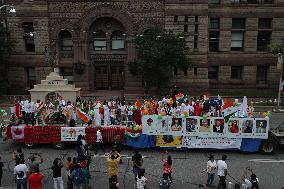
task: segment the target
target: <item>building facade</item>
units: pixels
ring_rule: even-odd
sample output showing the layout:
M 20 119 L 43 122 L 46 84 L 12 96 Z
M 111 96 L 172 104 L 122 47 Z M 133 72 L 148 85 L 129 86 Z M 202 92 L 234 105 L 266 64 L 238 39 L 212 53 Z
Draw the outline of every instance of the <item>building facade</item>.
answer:
M 275 90 L 278 86 L 280 71 L 276 68 L 277 59 L 266 51 L 270 43 L 281 43 L 284 38 L 284 0 L 6 0 L 5 4 L 14 4 L 17 12 L 16 16 L 7 16 L 7 26 L 10 31 L 10 36 L 16 43 L 13 53 L 6 61 L 7 71 L 9 76 L 10 92 L 17 93 L 29 89 L 51 72 L 53 66 L 59 67 L 63 76 L 87 93 L 98 90 L 122 90 L 126 93 L 138 93 L 142 91 L 141 77 L 131 75 L 128 69 L 128 62 L 135 60 L 135 47 L 133 39 L 151 27 L 160 27 L 171 30 L 177 33 L 186 33 L 186 39 L 191 50 L 193 68 L 188 70 L 173 70 L 174 78 L 172 84 L 184 89 L 201 90 L 231 90 L 235 89 L 250 90 Z

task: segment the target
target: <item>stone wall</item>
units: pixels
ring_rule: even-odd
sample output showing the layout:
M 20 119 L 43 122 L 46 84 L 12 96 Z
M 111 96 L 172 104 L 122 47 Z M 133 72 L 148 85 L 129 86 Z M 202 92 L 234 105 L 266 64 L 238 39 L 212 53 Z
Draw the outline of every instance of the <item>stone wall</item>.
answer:
M 211 89 L 229 90 L 234 88 L 245 89 L 273 89 L 278 87 L 279 72 L 276 68 L 276 58 L 265 52 L 257 52 L 258 18 L 273 18 L 271 42 L 282 42 L 284 34 L 284 0 L 275 0 L 275 5 L 242 5 L 232 4 L 232 0 L 221 0 L 221 5 L 208 5 L 208 0 L 186 0 L 126 1 L 122 0 L 106 1 L 84 1 L 70 0 L 62 2 L 57 0 L 38 0 L 30 1 L 8 0 L 6 4 L 14 4 L 17 11 L 16 17 L 8 17 L 8 27 L 11 32 L 11 37 L 16 43 L 13 53 L 6 61 L 8 67 L 9 81 L 12 91 L 15 89 L 24 91 L 28 89 L 27 78 L 27 68 L 35 66 L 37 83 L 52 70 L 50 65 L 45 62 L 44 50 L 47 45 L 50 52 L 50 62 L 56 62 L 56 54 L 59 50 L 59 43 L 58 34 L 63 29 L 70 31 L 73 37 L 74 51 L 74 59 L 59 59 L 57 67 L 72 67 L 74 62 L 82 61 L 86 66 L 86 72 L 82 75 L 74 74 L 74 83 L 84 91 L 94 91 L 94 68 L 93 61 L 90 57 L 90 49 L 88 31 L 89 27 L 96 18 L 108 16 L 118 19 L 127 29 L 127 46 L 125 62 L 125 92 L 141 92 L 141 77 L 132 76 L 127 69 L 127 62 L 135 59 L 134 45 L 129 40 L 150 27 L 157 26 L 172 30 L 176 33 L 183 33 L 185 24 L 188 28 L 186 39 L 191 50 L 193 68 L 186 71 L 179 70 L 172 83 L 182 88 L 194 88 L 202 90 Z M 246 18 L 245 40 L 244 51 L 237 52 L 231 51 L 231 38 L 232 18 Z M 208 52 L 208 25 L 211 18 L 220 18 L 220 29 L 219 52 Z M 35 52 L 26 52 L 23 35 L 22 22 L 34 22 L 34 30 Z M 256 71 L 258 65 L 269 65 L 267 85 L 256 85 Z M 231 66 L 243 66 L 243 80 L 231 80 Z M 208 66 L 219 66 L 218 80 L 208 80 Z M 194 48 L 194 36 L 197 36 L 197 48 Z M 198 32 L 194 30 L 198 25 Z M 178 16 L 177 22 L 173 19 Z M 188 18 L 187 22 L 183 19 Z

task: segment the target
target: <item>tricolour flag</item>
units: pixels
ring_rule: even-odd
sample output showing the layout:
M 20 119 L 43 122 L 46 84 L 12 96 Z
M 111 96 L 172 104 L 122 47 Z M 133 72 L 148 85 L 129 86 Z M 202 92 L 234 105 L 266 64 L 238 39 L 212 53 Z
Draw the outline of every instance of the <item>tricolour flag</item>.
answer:
M 37 109 L 36 109 L 35 113 L 35 117 L 36 119 L 40 117 L 40 116 L 44 114 L 42 113 L 46 110 L 45 105 L 42 101 L 41 103 Z
M 80 108 L 77 108 L 76 111 L 77 115 L 86 123 L 89 123 L 90 122 L 90 118 L 89 115 L 80 110 Z

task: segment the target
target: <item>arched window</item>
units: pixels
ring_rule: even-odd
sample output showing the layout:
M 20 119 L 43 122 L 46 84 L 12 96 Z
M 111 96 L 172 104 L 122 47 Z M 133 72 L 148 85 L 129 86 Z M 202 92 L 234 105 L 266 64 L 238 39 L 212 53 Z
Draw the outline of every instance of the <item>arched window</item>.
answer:
M 60 47 L 61 51 L 72 51 L 73 45 L 72 36 L 70 32 L 65 30 L 63 31 L 61 31 L 60 34 L 60 43 L 61 41 Z
M 97 51 L 105 51 L 106 49 L 107 44 L 106 39 L 106 34 L 102 31 L 101 30 L 99 31 L 94 32 L 94 50 Z
M 121 31 L 114 31 L 112 34 L 111 38 L 112 40 L 112 50 L 120 50 L 125 48 L 124 37 L 125 33 L 124 35 Z

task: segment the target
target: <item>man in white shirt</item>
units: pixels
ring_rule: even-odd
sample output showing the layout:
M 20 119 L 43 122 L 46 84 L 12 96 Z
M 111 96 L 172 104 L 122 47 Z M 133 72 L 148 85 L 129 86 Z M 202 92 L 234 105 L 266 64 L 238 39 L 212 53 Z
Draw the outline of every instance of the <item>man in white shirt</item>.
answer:
M 97 154 L 98 150 L 99 147 L 103 152 L 105 154 L 106 154 L 105 151 L 105 147 L 104 149 L 102 134 L 100 130 L 101 129 L 98 129 L 96 135 L 96 139 L 95 152 L 95 156 Z
M 222 160 L 218 160 L 217 165 L 218 170 L 217 173 L 219 177 L 219 180 L 218 189 L 226 189 L 226 183 L 227 169 L 227 165 L 225 161 L 226 161 L 227 157 L 228 156 L 224 155 L 222 156 Z
M 209 159 L 207 163 L 207 172 L 208 176 L 207 183 L 208 186 L 211 186 L 214 180 L 214 178 L 217 166 L 216 162 L 213 155 L 211 155 L 210 154 Z
M 23 160 L 21 163 L 16 166 L 15 166 L 14 170 L 14 174 L 16 178 L 16 182 L 17 188 L 21 188 L 22 185 L 23 187 L 23 189 L 27 189 L 27 183 L 28 171 L 28 167 L 24 164 Z

